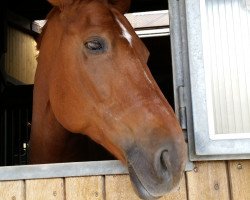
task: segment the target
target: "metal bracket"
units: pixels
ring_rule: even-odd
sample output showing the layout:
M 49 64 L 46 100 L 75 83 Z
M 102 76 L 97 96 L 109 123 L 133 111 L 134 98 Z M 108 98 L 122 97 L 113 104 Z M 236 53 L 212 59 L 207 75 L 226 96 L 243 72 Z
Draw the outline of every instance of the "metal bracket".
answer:
M 185 88 L 184 86 L 180 86 L 178 87 L 178 91 L 179 107 L 179 117 L 181 128 L 185 130 L 187 129 L 187 122 L 186 111 L 185 98 L 184 96 Z
M 179 118 L 181 127 L 183 130 L 184 135 L 186 142 L 188 142 L 187 129 L 187 119 L 185 97 L 185 87 L 183 86 L 179 86 L 178 88 L 178 92 L 179 108 Z M 186 164 L 186 171 L 192 171 L 194 168 L 194 163 L 192 161 L 188 160 Z

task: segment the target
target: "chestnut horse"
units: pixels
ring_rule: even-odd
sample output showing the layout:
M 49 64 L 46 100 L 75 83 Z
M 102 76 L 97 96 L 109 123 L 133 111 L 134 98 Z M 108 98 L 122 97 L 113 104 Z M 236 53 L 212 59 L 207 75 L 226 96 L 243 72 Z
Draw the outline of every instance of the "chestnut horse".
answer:
M 121 0 L 49 0 L 54 7 L 48 16 L 46 25 L 43 30 L 39 46 L 38 66 L 35 77 L 33 107 L 32 130 L 30 142 L 30 164 L 76 161 L 81 160 L 81 156 L 84 152 L 78 151 L 82 144 L 78 136 L 84 134 L 105 148 L 125 164 L 127 164 L 132 184 L 139 197 L 146 199 L 158 198 L 178 185 L 183 173 L 186 160 L 186 146 L 181 128 L 173 111 L 154 80 L 146 64 L 150 54 L 129 23 L 123 15 L 128 9 L 130 1 Z

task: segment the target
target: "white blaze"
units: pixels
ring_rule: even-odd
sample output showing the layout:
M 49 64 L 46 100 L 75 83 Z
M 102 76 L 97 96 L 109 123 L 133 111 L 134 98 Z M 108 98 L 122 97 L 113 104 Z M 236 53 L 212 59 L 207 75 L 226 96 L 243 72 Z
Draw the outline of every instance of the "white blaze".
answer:
M 144 70 L 144 74 L 146 78 L 149 82 L 151 85 L 152 83 L 152 82 L 145 71 Z
M 118 19 L 117 17 L 116 20 L 121 28 L 122 30 L 122 36 L 127 39 L 128 43 L 129 41 L 130 46 L 132 46 L 132 37 L 128 31 L 125 27 Z

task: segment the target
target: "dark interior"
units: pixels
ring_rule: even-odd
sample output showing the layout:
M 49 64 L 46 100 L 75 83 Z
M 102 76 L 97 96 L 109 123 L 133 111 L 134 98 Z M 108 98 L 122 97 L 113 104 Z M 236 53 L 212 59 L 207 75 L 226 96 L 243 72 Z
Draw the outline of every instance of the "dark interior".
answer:
M 164 95 L 167 99 L 173 109 L 174 108 L 174 104 L 173 83 L 172 71 L 171 54 L 170 37 L 168 36 L 162 36 L 160 37 L 154 37 L 142 38 L 142 40 L 147 47 L 150 53 L 150 56 L 148 62 L 148 68 L 149 66 L 151 72 L 159 86 Z
M 1 2 L 2 6 L 7 5 L 7 9 L 8 9 L 22 16 L 32 20 L 39 19 L 44 19 L 51 8 L 51 5 L 46 1 L 48 0 L 22 0 L 24 1 L 16 0 L 4 0 Z M 164 10 L 168 9 L 168 1 L 166 0 L 132 0 L 131 6 L 129 11 L 127 12 L 140 12 L 147 11 L 160 10 Z M 6 2 L 5 5 L 3 2 Z
M 0 43 L 1 54 L 0 71 L 0 121 L 0 166 L 13 165 L 18 165 L 27 164 L 27 157 L 29 136 L 30 134 L 32 110 L 32 97 L 33 85 L 23 85 L 8 80 L 4 71 L 4 54 L 6 51 L 6 35 L 3 27 L 6 25 L 4 21 L 4 13 L 5 12 L 1 12 L 1 16 L 0 27 L 1 38 Z M 155 79 L 172 107 L 174 107 L 173 86 L 171 61 L 170 38 L 169 36 L 158 37 L 142 38 L 150 52 L 150 55 L 148 65 Z M 46 0 L 28 0 L 24 1 L 12 0 L 7 1 L 7 7 L 1 7 L 1 11 L 6 11 L 8 10 L 14 13 L 30 20 L 40 19 L 44 19 L 51 7 Z M 109 160 L 115 158 L 111 155 L 99 145 L 85 137 L 84 151 L 86 161 L 95 160 Z M 130 12 L 137 12 L 155 10 L 162 10 L 168 8 L 167 1 L 163 0 L 133 0 Z

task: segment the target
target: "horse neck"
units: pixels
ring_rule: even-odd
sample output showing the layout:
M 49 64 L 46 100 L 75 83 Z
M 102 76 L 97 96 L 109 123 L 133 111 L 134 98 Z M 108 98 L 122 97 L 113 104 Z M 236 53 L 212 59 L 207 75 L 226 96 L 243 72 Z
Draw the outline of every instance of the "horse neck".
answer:
M 53 154 L 56 152 L 61 153 L 57 150 L 60 144 L 64 142 L 59 140 L 65 140 L 65 138 L 68 133 L 60 124 L 56 119 L 51 108 L 49 100 L 47 93 L 43 93 L 45 88 L 42 88 L 41 85 L 35 85 L 33 95 L 33 109 L 32 118 L 31 135 L 29 143 L 31 148 L 30 147 L 30 152 L 29 159 L 32 164 L 42 163 L 59 162 L 56 158 L 61 156 Z M 37 160 L 39 157 L 39 161 Z
M 57 120 L 52 110 L 49 98 L 49 80 L 50 76 L 52 77 L 51 70 L 55 52 L 59 45 L 59 40 L 61 32 L 60 27 L 56 21 L 57 16 L 53 16 L 48 22 L 47 27 L 44 34 L 43 32 L 42 42 L 40 46 L 40 52 L 38 58 L 38 63 L 34 83 L 33 102 L 32 124 L 30 141 L 31 149 L 30 154 L 30 159 L 32 163 L 36 163 L 36 158 L 32 157 L 35 155 L 40 158 L 39 159 L 41 163 L 54 162 L 58 162 L 55 159 L 56 155 L 53 155 L 53 157 L 48 157 L 48 155 L 52 155 L 52 152 L 56 152 L 60 153 L 60 150 L 56 150 L 59 148 L 62 149 L 63 147 L 59 145 L 63 143 L 69 133 Z M 43 145 L 46 144 L 46 147 Z
M 34 90 L 34 102 L 33 107 L 32 126 L 30 142 L 29 161 L 32 164 L 53 163 L 64 162 L 77 161 L 81 161 L 85 159 L 83 151 L 79 151 L 82 147 L 86 139 L 80 134 L 74 134 L 66 130 L 57 120 L 51 108 L 48 96 L 46 101 L 46 95 L 42 97 L 42 101 L 39 95 L 39 91 Z M 40 99 L 36 99 L 37 96 Z
M 39 57 L 39 62 L 37 70 L 36 75 L 33 94 L 33 111 L 32 118 L 31 137 L 29 143 L 29 163 L 32 164 L 53 163 L 75 161 L 81 161 L 86 159 L 86 156 L 83 151 L 85 151 L 84 147 L 86 143 L 86 139 L 83 135 L 79 134 L 74 134 L 64 128 L 59 122 L 53 112 L 51 105 L 49 94 L 49 76 L 54 77 L 50 73 L 50 69 L 51 65 L 46 65 L 47 61 L 42 58 L 47 58 L 43 51 L 41 51 L 41 55 Z
M 55 54 L 59 46 L 60 42 L 60 38 L 62 33 L 60 23 L 58 23 L 59 18 L 56 14 L 56 10 L 54 10 L 52 15 L 47 22 L 46 27 L 42 35 L 38 59 L 38 63 L 36 71 L 34 83 L 33 102 L 33 120 L 37 124 L 44 122 L 44 127 L 49 127 L 48 124 L 54 125 L 58 123 L 55 117 L 51 108 L 49 94 L 49 84 L 51 77 L 53 80 L 53 75 L 51 71 L 53 68 L 53 63 L 55 56 Z M 57 126 L 58 131 L 62 131 L 63 127 Z

